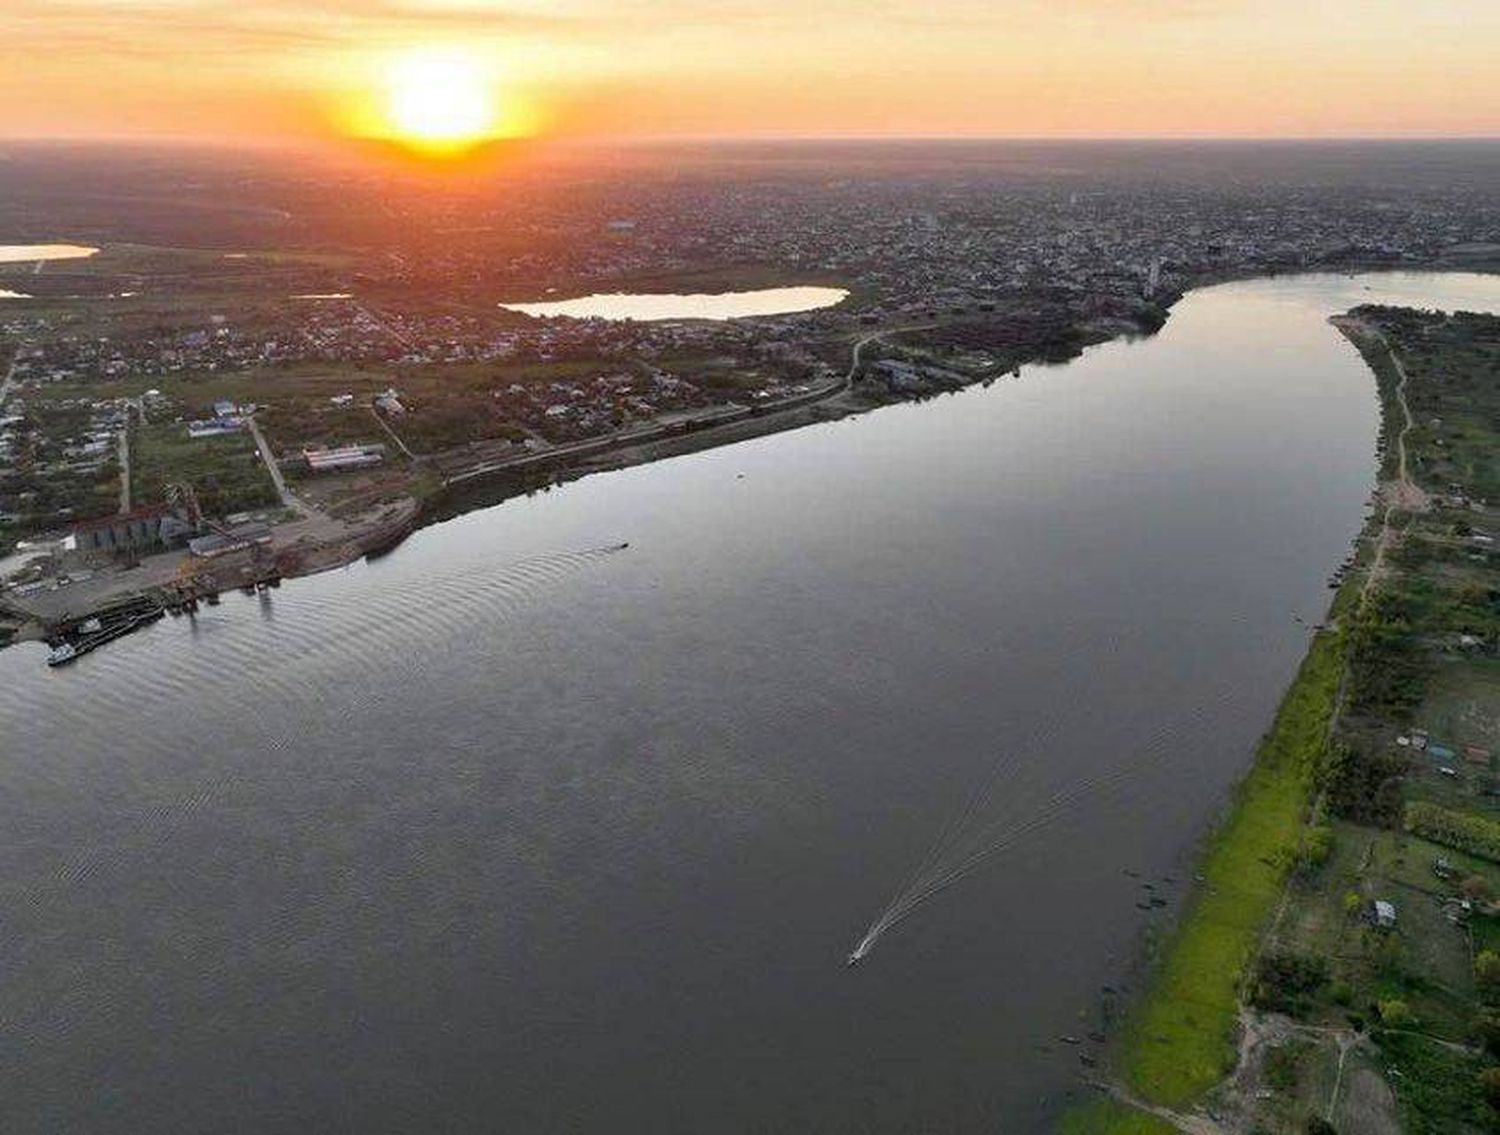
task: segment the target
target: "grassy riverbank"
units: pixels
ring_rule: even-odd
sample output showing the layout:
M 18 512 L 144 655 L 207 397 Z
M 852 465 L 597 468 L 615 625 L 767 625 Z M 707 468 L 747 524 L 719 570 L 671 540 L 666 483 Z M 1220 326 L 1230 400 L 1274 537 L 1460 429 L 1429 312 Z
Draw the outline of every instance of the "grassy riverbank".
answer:
M 1234 1034 L 1241 980 L 1296 857 L 1339 684 L 1343 664 L 1342 637 L 1336 632 L 1318 633 L 1259 750 L 1253 768 L 1237 790 L 1229 817 L 1213 836 L 1201 866 L 1202 882 L 1175 936 L 1148 997 L 1135 1014 L 1126 1037 L 1121 1065 L 1128 1088 L 1146 1100 L 1172 1107 L 1182 1106 L 1212 1087 L 1232 1068 L 1235 1056 Z
M 1066 1135 L 1117 1135 L 1193 1129 L 1184 1117 L 1207 1102 L 1236 1129 L 1303 1133 L 1310 1117 L 1339 1131 L 1479 1132 L 1500 1126 L 1500 852 L 1488 837 L 1500 828 L 1500 782 L 1493 775 L 1500 732 L 1500 554 L 1493 550 L 1500 463 L 1500 390 L 1493 382 L 1500 332 L 1497 318 L 1363 308 L 1336 323 L 1362 353 L 1377 379 L 1383 414 L 1382 505 L 1369 520 L 1358 564 L 1332 605 L 1338 629 L 1318 633 L 1227 816 L 1203 852 L 1198 890 L 1114 1049 L 1112 1093 L 1067 1115 Z
M 1333 631 L 1318 632 L 1258 751 L 1251 771 L 1237 789 L 1228 816 L 1213 834 L 1201 860 L 1199 885 L 1169 945 L 1146 998 L 1137 1006 L 1118 1047 L 1115 1063 L 1126 1091 L 1142 1103 L 1175 1109 L 1185 1106 L 1217 1084 L 1234 1066 L 1236 1021 L 1243 977 L 1297 855 L 1343 669 L 1343 635 Z M 1069 1135 L 1130 1135 L 1173 1130 L 1169 1122 L 1103 1099 L 1068 1116 L 1062 1129 Z

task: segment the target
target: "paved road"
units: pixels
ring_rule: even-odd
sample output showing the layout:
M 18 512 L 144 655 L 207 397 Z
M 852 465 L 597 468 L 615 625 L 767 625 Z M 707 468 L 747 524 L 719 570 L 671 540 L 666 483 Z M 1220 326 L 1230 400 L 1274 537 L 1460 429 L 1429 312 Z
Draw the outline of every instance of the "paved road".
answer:
M 0 381 L 0 407 L 2 407 L 9 395 L 13 380 L 18 364 L 18 359 L 13 356 L 4 376 Z
M 289 491 L 270 447 L 253 415 L 247 418 L 248 425 L 264 464 L 271 477 L 284 506 L 301 511 L 302 507 L 300 503 Z
M 372 406 L 369 411 L 381 428 L 393 441 L 407 457 L 413 461 L 417 460 L 417 455 L 411 451 L 404 441 L 393 429 L 377 409 Z
M 118 436 L 118 456 L 120 468 L 120 494 L 119 511 L 121 515 L 129 514 L 131 507 L 131 482 L 128 415 L 127 410 L 127 426 Z
M 843 379 L 842 390 L 847 391 L 851 389 L 860 368 L 861 354 L 867 345 L 880 339 L 888 332 L 882 331 L 877 331 L 864 335 L 853 344 L 850 368 Z
M 853 346 L 850 368 L 845 377 L 842 389 L 846 391 L 852 389 L 853 382 L 859 372 L 862 352 L 870 343 L 882 340 L 886 335 L 933 329 L 939 326 L 936 322 L 888 328 L 868 333 L 857 340 Z

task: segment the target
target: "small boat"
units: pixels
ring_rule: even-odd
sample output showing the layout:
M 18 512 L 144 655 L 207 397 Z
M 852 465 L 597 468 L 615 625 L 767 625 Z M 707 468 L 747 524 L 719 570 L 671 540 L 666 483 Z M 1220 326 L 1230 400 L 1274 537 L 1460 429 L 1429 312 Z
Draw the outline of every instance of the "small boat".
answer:
M 65 642 L 52 648 L 47 659 L 47 665 L 51 667 L 60 666 L 72 661 L 78 656 L 78 651 L 73 644 Z

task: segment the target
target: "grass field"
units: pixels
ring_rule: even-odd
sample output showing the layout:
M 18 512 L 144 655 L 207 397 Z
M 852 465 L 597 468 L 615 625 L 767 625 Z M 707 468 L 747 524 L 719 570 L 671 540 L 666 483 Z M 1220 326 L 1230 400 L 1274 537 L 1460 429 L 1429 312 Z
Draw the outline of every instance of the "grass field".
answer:
M 1100 1099 L 1071 1111 L 1064 1118 L 1060 1131 L 1061 1135 L 1175 1135 L 1176 1127 L 1155 1116 L 1132 1109 L 1108 1099 Z
M 192 484 L 205 514 L 214 517 L 279 505 L 279 499 L 273 482 L 258 457 L 252 438 L 245 432 L 218 437 L 190 439 L 182 423 L 160 422 L 133 429 L 131 440 L 132 472 L 132 497 L 137 504 L 152 504 L 164 501 L 166 485 L 175 481 Z

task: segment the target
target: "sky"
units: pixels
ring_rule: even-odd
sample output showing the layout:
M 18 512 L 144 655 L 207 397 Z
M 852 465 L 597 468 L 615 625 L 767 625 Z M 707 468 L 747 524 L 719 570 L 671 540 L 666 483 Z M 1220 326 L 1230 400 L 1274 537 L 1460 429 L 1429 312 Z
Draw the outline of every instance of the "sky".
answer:
M 393 69 L 413 51 L 460 51 L 479 62 L 497 105 L 495 132 L 607 138 L 681 136 L 823 137 L 828 136 L 1191 137 L 1500 136 L 1500 3 L 1490 0 L 510 0 L 0 0 L 0 137 L 152 136 L 225 141 L 321 138 L 372 127 Z

